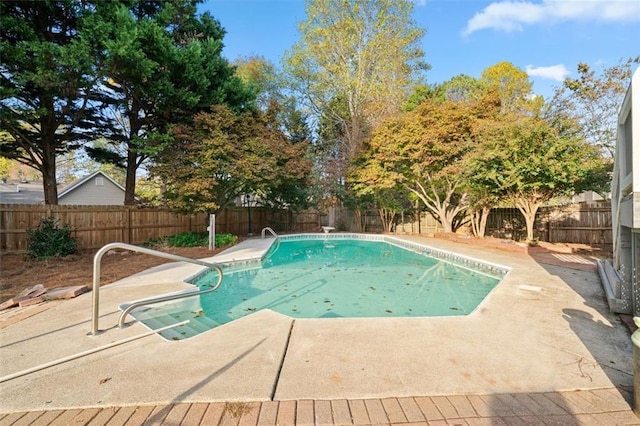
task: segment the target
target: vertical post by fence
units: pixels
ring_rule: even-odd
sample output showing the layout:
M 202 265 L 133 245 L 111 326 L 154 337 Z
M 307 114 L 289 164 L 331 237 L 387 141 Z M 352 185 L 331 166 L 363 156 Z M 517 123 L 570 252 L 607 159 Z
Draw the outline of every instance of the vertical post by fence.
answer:
M 209 217 L 209 225 L 207 229 L 209 232 L 209 250 L 214 250 L 215 248 L 215 214 L 210 214 Z

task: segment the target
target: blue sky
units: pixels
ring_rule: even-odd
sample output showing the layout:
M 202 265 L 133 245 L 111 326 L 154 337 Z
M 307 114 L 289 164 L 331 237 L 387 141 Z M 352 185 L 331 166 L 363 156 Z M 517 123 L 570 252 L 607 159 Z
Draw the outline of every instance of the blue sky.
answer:
M 452 0 L 415 0 L 414 21 L 427 30 L 421 44 L 432 67 L 427 74 L 427 83 L 441 83 L 460 73 L 478 77 L 484 69 L 501 61 L 508 61 L 528 72 L 536 93 L 549 97 L 565 76 L 577 76 L 576 70 L 578 62 L 585 62 L 597 71 L 616 64 L 622 59 L 640 55 L 640 0 L 558 0 L 514 1 Z M 206 0 L 199 10 L 208 10 L 226 29 L 224 56 L 231 61 L 243 56 L 260 55 L 279 66 L 284 53 L 299 39 L 298 24 L 305 19 L 304 0 Z

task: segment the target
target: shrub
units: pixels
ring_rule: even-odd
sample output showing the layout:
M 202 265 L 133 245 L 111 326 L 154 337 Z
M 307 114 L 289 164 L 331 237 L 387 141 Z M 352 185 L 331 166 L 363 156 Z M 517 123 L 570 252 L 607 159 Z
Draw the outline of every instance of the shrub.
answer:
M 166 242 L 168 246 L 175 247 L 191 247 L 208 246 L 208 232 L 202 232 L 198 233 L 190 232 L 184 232 L 167 237 Z M 231 234 L 226 233 L 222 234 L 216 234 L 215 239 L 215 247 L 223 247 L 235 244 L 237 241 L 238 237 Z
M 72 231 L 68 223 L 60 228 L 57 220 L 53 218 L 42 218 L 37 229 L 27 229 L 27 255 L 32 258 L 41 260 L 56 256 L 63 257 L 77 252 L 77 240 L 71 235 Z
M 237 242 L 238 238 L 237 236 L 228 233 L 225 233 L 221 234 L 216 234 L 215 239 L 215 243 L 216 247 L 224 247 L 228 246 L 233 245 Z
M 171 247 L 189 247 L 208 246 L 208 234 L 204 232 L 199 233 L 189 232 L 184 232 L 167 237 L 167 245 Z

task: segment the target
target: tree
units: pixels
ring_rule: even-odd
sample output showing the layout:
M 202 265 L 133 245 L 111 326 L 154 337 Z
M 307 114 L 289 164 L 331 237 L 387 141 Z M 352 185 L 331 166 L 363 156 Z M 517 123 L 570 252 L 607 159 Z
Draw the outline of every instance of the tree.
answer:
M 389 190 L 400 184 L 408 191 L 416 196 L 433 216 L 439 220 L 445 232 L 453 232 L 456 223 L 469 205 L 469 197 L 465 187 L 465 178 L 464 158 L 474 146 L 474 130 L 478 116 L 484 114 L 484 106 L 488 102 L 456 102 L 452 101 L 438 102 L 433 99 L 427 99 L 415 110 L 400 117 L 388 120 L 376 129 L 372 137 L 369 149 L 365 154 L 364 166 L 357 172 L 357 181 L 377 190 Z
M 249 88 L 256 94 L 256 105 L 260 110 L 265 111 L 269 108 L 271 101 L 276 99 L 280 104 L 285 97 L 283 93 L 283 80 L 276 68 L 275 65 L 262 56 L 249 56 L 236 59 L 233 64 L 235 68 L 235 75 Z
M 286 56 L 285 61 L 288 71 L 317 114 L 336 123 L 341 129 L 345 146 L 344 154 L 348 160 L 355 158 L 372 128 L 384 118 L 396 113 L 412 88 L 419 72 L 426 68 L 422 61 L 423 53 L 419 46 L 423 31 L 410 19 L 414 3 L 409 0 L 364 0 L 355 2 L 347 0 L 308 0 L 306 6 L 306 21 L 300 25 L 301 39 Z M 343 115 L 342 102 L 336 103 L 336 99 L 343 99 L 348 113 Z
M 224 31 L 218 22 L 207 13 L 197 17 L 195 3 L 190 0 L 149 2 L 133 1 L 128 8 L 120 2 L 100 2 L 97 7 L 106 23 L 109 34 L 104 61 L 101 65 L 104 69 L 102 101 L 109 116 L 102 133 L 109 142 L 109 148 L 94 146 L 86 149 L 90 156 L 98 161 L 117 165 L 126 168 L 125 204 L 133 204 L 135 200 L 136 172 L 143 164 L 163 149 L 171 138 L 171 125 L 189 122 L 196 113 L 206 110 L 213 104 L 225 103 L 238 110 L 251 106 L 255 95 L 234 74 L 234 70 L 221 55 Z
M 273 64 L 262 57 L 255 56 L 240 59 L 236 61 L 236 74 L 246 86 L 252 89 L 257 98 L 256 102 L 258 110 L 262 113 L 266 125 L 271 129 L 281 131 L 292 145 L 301 143 L 308 147 L 312 139 L 312 133 L 307 122 L 307 115 L 301 111 L 296 98 L 287 93 L 283 77 Z M 310 207 L 312 198 L 309 177 L 306 172 L 295 178 L 290 177 L 283 179 L 275 185 L 269 186 L 263 196 L 262 203 L 273 208 L 285 208 L 293 213 Z
M 502 125 L 487 129 L 482 136 L 484 141 L 482 149 L 478 155 L 467 163 L 476 183 L 482 185 L 495 196 L 512 201 L 525 218 L 528 242 L 534 240 L 534 220 L 539 207 L 554 197 L 568 195 L 586 190 L 599 190 L 608 180 L 607 168 L 597 150 L 582 139 L 568 132 L 562 133 L 545 120 L 537 117 L 515 118 L 509 123 L 505 120 Z
M 292 144 L 280 130 L 271 128 L 260 113 L 249 111 L 237 113 L 224 105 L 213 106 L 211 113 L 200 113 L 195 116 L 193 124 L 175 125 L 172 142 L 159 155 L 157 164 L 151 168 L 152 174 L 159 177 L 165 185 L 164 196 L 170 205 L 184 211 L 215 211 L 230 204 L 240 195 L 252 193 L 262 197 L 275 191 L 280 187 L 290 187 L 290 183 L 304 179 L 312 166 L 306 158 L 307 143 Z
M 391 232 L 396 216 L 405 206 L 408 196 L 408 192 L 399 181 L 396 185 L 377 185 L 377 179 L 385 173 L 379 169 L 380 165 L 370 161 L 368 164 L 360 165 L 357 162 L 351 169 L 348 177 L 354 196 L 361 200 L 360 204 L 365 205 L 372 204 L 377 211 L 383 226 L 384 232 Z M 360 160 L 367 162 L 366 151 Z
M 613 66 L 605 68 L 598 74 L 587 63 L 578 63 L 577 70 L 579 75 L 576 79 L 568 77 L 564 80 L 563 85 L 557 88 L 548 110 L 550 120 L 564 117 L 579 122 L 583 137 L 591 144 L 599 148 L 605 156 L 613 158 L 615 149 L 617 129 L 618 109 L 622 103 L 631 77 L 632 65 L 640 63 L 640 56 L 634 58 L 630 58 Z
M 9 180 L 10 175 L 10 171 L 13 165 L 12 163 L 13 161 L 6 158 L 0 157 L 0 179 L 4 182 L 6 182 L 8 178 Z
M 511 113 L 526 114 L 537 111 L 541 108 L 543 101 L 541 97 L 533 97 L 532 90 L 533 83 L 529 81 L 527 73 L 509 62 L 500 62 L 485 69 L 482 73 L 480 83 L 498 92 L 500 96 L 502 109 L 502 113 Z
M 97 110 L 96 105 L 91 102 L 94 92 L 96 78 L 94 66 L 99 50 L 94 29 L 84 24 L 86 17 L 93 13 L 91 2 L 81 2 L 70 0 L 50 1 L 13 1 L 0 3 L 0 123 L 3 131 L 0 137 L 0 156 L 13 159 L 40 172 L 42 177 L 46 204 L 57 204 L 56 157 L 74 150 L 93 137 L 92 132 Z
M 498 90 L 487 81 L 480 80 L 464 74 L 460 74 L 441 84 L 435 87 L 433 97 L 439 101 L 468 101 L 466 102 L 478 101 L 483 98 L 490 89 Z

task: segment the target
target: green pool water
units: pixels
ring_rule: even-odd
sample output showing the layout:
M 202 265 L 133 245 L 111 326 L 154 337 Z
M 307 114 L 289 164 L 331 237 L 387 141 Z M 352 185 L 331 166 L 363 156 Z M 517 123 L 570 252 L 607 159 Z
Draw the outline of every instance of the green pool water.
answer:
M 212 328 L 264 309 L 269 309 L 295 318 L 382 317 L 410 317 L 457 316 L 470 314 L 498 283 L 501 277 L 464 267 L 382 241 L 366 241 L 355 239 L 296 239 L 275 243 L 260 263 L 225 270 L 223 282 L 217 291 L 200 296 L 199 305 L 193 308 L 193 300 L 188 308 L 176 308 L 182 301 L 172 305 L 169 315 L 177 321 L 194 318 L 206 328 Z M 192 283 L 203 288 L 217 280 L 216 272 L 207 272 L 193 279 Z M 149 317 L 168 307 L 146 307 Z M 180 338 L 189 337 L 193 332 L 179 332 Z

